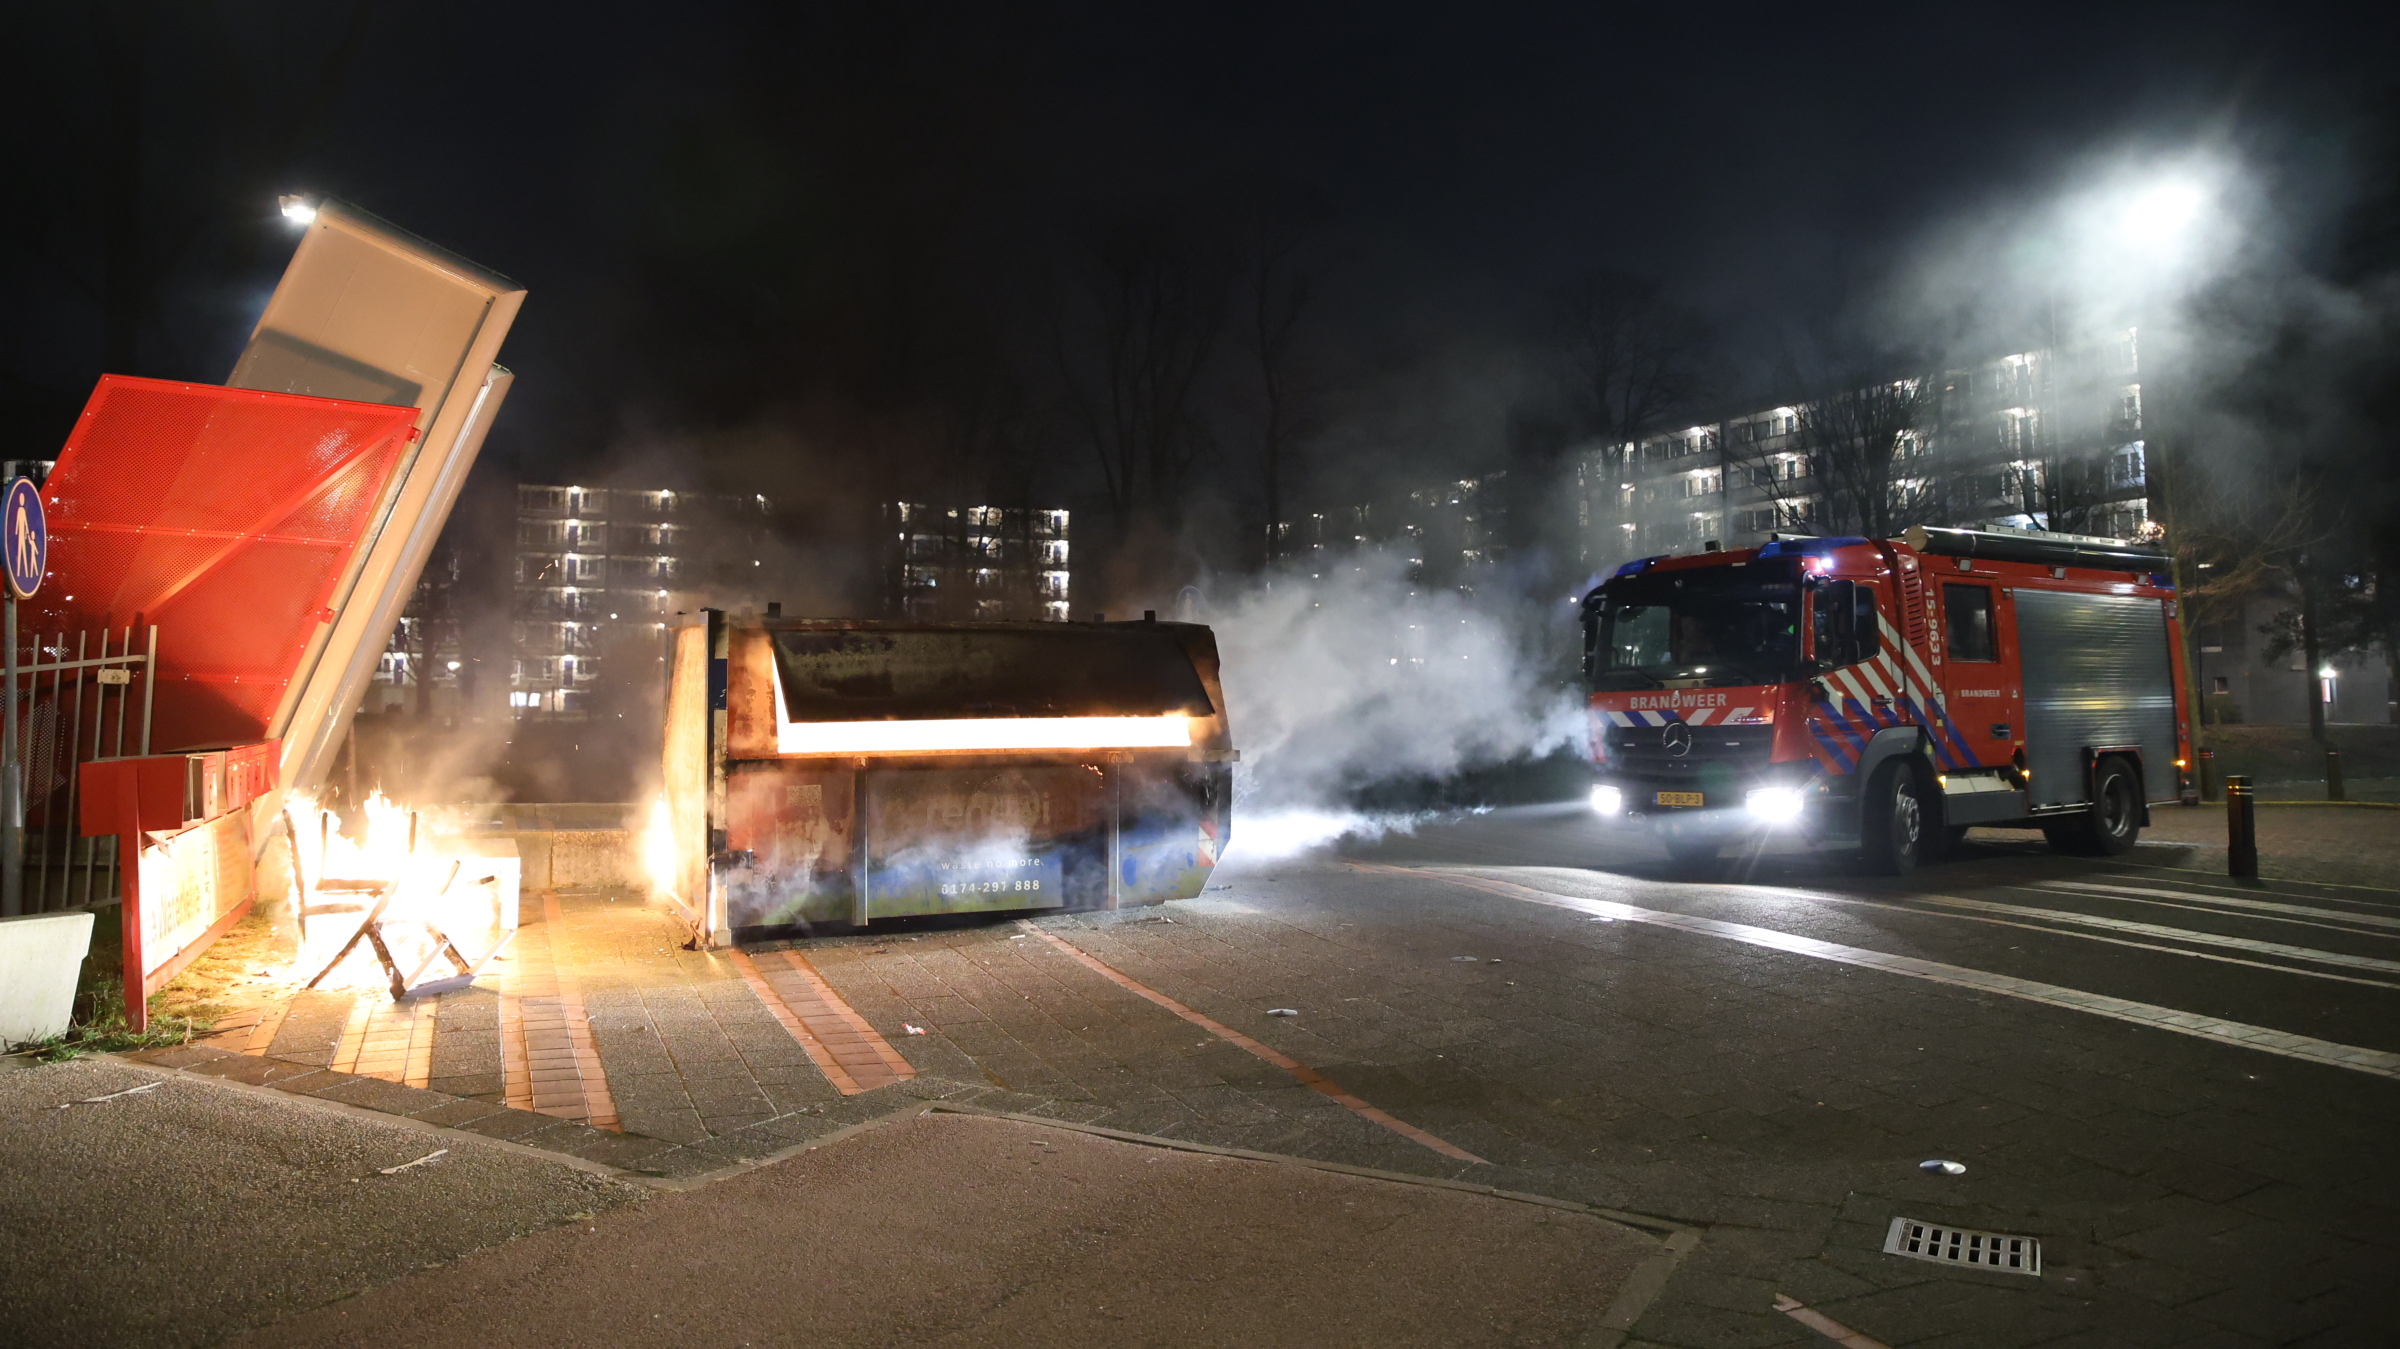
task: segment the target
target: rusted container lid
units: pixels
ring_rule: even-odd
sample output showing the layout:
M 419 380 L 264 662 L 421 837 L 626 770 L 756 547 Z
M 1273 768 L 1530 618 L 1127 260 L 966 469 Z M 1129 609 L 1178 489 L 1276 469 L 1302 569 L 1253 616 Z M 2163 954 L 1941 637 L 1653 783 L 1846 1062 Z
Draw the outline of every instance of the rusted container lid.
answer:
M 1188 625 L 1160 623 L 1095 626 L 1062 624 L 914 626 L 857 625 L 790 628 L 773 631 L 786 713 L 792 721 L 1012 717 L 1214 715 L 1214 708 L 1186 645 Z

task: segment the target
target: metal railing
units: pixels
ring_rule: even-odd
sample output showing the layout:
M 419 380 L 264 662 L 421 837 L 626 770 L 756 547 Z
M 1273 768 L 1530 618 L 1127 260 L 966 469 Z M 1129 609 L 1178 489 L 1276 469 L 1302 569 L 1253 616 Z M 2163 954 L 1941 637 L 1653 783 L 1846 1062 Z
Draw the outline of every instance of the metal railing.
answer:
M 6 745 L 0 747 L 0 917 L 94 906 L 117 897 L 118 849 L 115 837 L 80 838 L 77 769 L 93 759 L 148 755 L 158 635 L 157 626 L 34 635 L 26 652 L 15 630 L 15 604 L 10 603 L 5 637 Z

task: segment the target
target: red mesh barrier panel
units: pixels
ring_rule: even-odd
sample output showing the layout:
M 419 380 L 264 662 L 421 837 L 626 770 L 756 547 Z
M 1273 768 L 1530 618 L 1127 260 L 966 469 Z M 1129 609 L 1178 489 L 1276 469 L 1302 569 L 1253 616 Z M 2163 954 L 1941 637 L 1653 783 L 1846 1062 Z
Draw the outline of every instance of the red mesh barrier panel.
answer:
M 413 435 L 414 408 L 104 375 L 43 488 L 51 542 L 47 577 L 24 622 L 32 633 L 154 623 L 160 629 L 153 743 L 155 751 L 262 740 L 277 708 L 390 479 Z

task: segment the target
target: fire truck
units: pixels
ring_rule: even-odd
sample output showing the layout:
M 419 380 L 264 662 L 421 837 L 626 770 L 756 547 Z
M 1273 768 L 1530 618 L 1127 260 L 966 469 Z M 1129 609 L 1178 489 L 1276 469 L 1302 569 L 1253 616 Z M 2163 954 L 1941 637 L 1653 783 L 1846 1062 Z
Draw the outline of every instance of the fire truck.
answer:
M 1870 871 L 1900 875 L 1939 855 L 1975 826 L 2042 830 L 2055 850 L 2097 856 L 2130 850 L 2154 803 L 2195 800 L 2174 588 L 2163 553 L 2106 539 L 2031 531 L 1915 528 L 1899 538 L 1779 538 L 1756 548 L 1628 561 L 1583 599 L 1584 653 L 1595 766 L 1592 807 L 1601 817 L 1654 830 L 1679 862 L 1696 863 L 1780 837 L 1827 849 L 1852 849 Z

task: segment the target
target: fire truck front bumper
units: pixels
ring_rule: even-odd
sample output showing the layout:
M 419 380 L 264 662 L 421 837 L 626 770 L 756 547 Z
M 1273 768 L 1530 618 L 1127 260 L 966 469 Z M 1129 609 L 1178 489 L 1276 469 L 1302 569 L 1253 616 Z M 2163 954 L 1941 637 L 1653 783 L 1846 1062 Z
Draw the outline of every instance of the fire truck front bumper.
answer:
M 1828 805 L 1824 782 L 1815 775 L 1761 774 L 1731 783 L 1711 783 L 1703 791 L 1680 784 L 1669 788 L 1631 778 L 1602 776 L 1589 791 L 1593 814 L 1609 824 L 1682 834 L 1752 835 L 1761 833 L 1809 835 L 1820 833 Z

